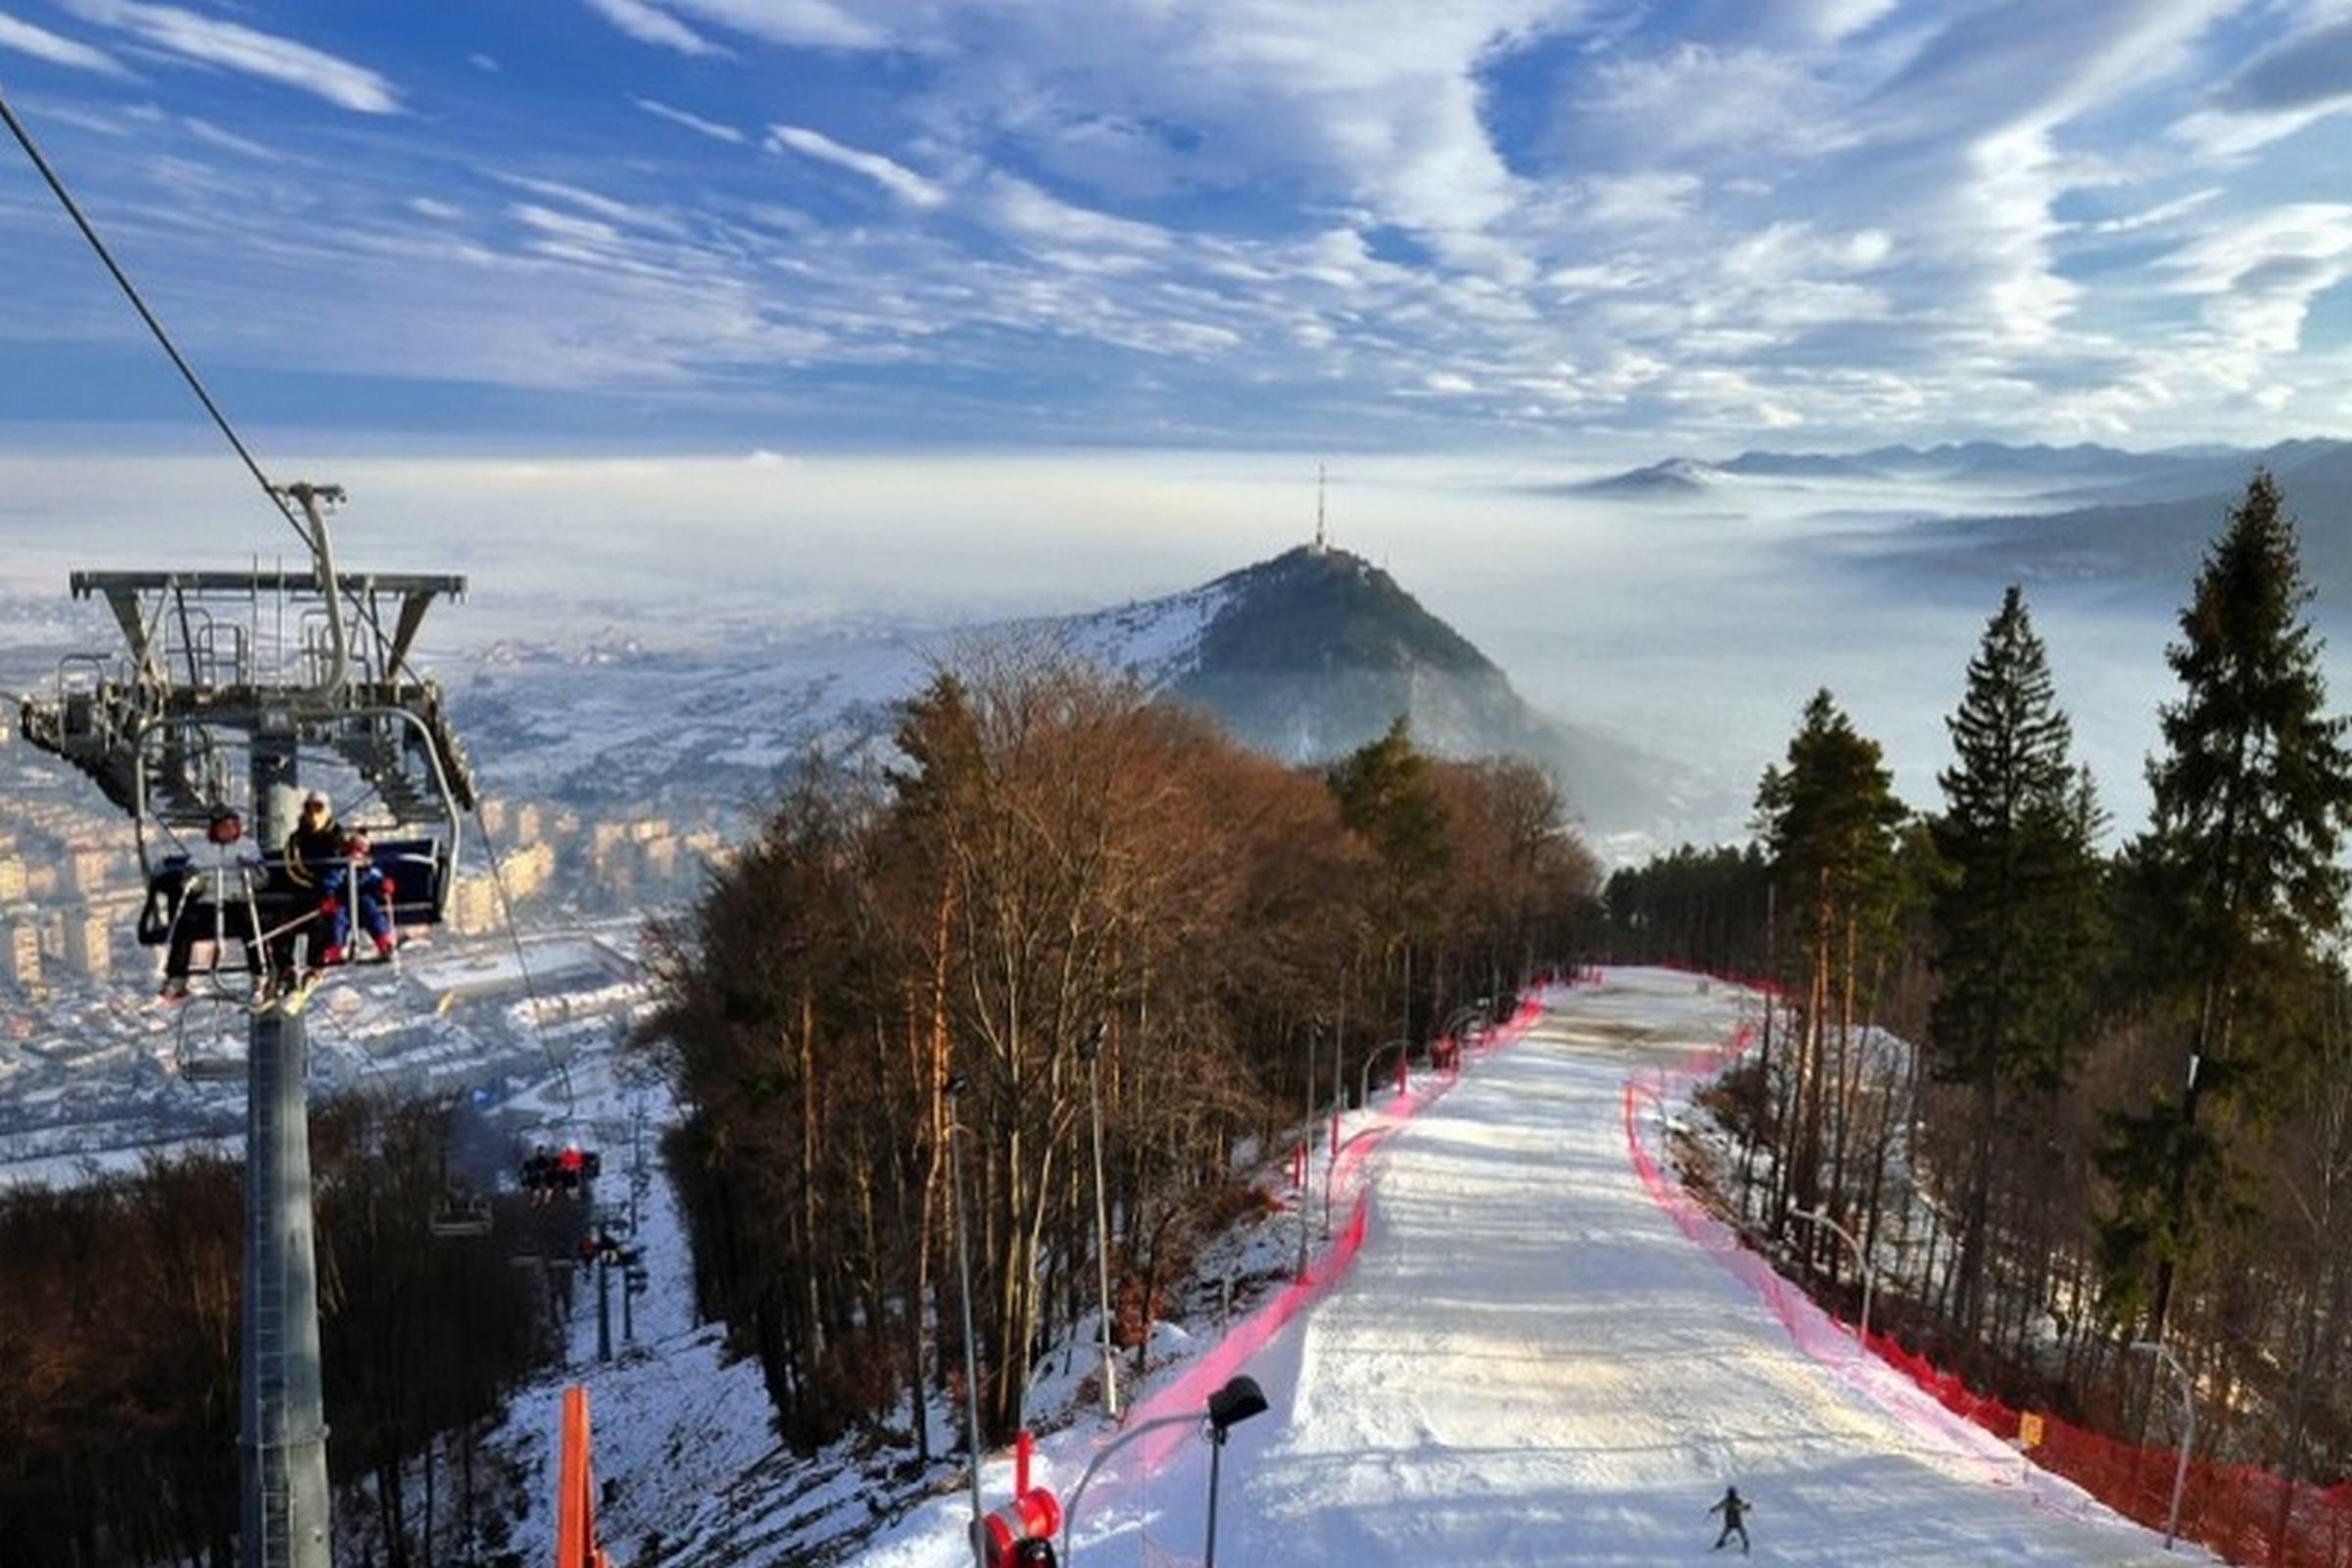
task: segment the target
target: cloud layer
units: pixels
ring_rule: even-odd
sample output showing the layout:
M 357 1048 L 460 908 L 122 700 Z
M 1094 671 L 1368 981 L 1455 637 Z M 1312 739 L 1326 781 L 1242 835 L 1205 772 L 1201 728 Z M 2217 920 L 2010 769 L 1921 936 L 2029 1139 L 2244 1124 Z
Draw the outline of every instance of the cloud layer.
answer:
M 1977 433 L 2157 441 L 2342 428 L 2348 417 L 2347 213 L 2328 177 L 2352 150 L 2352 22 L 2332 0 L 587 0 L 539 15 L 540 37 L 495 16 L 437 18 L 430 38 L 282 5 L 238 22 L 137 0 L 12 0 L 0 30 L 117 220 L 149 236 L 194 312 L 218 312 L 220 351 L 265 366 L 298 343 L 326 371 L 380 380 L 657 398 L 690 431 L 698 409 L 758 410 L 858 439 L 1737 444 L 1776 431 L 1807 444 Z M 0 303 L 0 338 L 115 337 L 80 277 L 38 270 Z M 39 240 L 49 216 L 0 191 L 0 235 Z

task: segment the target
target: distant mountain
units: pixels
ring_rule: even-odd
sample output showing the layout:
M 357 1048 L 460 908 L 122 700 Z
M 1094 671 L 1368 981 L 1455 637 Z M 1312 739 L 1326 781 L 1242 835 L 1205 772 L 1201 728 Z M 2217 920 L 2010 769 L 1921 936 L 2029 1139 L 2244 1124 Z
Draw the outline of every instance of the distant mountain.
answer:
M 469 677 L 452 682 L 452 701 L 494 788 L 540 789 L 567 799 L 761 799 L 777 772 L 815 746 L 855 754 L 885 744 L 901 701 L 964 640 L 1044 639 L 1134 679 L 1147 692 L 1206 710 L 1240 741 L 1298 764 L 1326 761 L 1377 736 L 1401 712 L 1430 750 L 1448 757 L 1525 756 L 1553 768 L 1573 808 L 1596 833 L 1656 829 L 1689 816 L 1686 780 L 1626 745 L 1533 710 L 1482 651 L 1420 605 L 1386 572 L 1352 554 L 1302 547 L 1177 594 L 1087 613 L 938 635 L 866 636 L 762 649 L 750 657 L 652 653 L 621 662 L 505 644 L 480 657 Z
M 1532 709 L 1485 655 L 1371 563 L 1343 551 L 1300 547 L 1185 593 L 1055 623 L 1060 642 L 1109 667 L 1131 672 L 1147 689 L 1204 709 L 1240 741 L 1298 764 L 1328 760 L 1376 737 L 1399 714 L 1408 716 L 1417 738 L 1434 752 L 1452 757 L 1524 756 L 1552 767 L 1574 808 L 1596 829 L 1647 825 L 1672 810 L 1678 784 L 1664 765 L 1599 734 L 1561 723 Z
M 2219 493 L 2242 478 L 2252 464 L 2263 463 L 2282 478 L 2352 450 L 2352 444 L 2329 440 L 2293 440 L 2255 452 L 2207 444 L 2137 453 L 2090 442 L 2061 447 L 1978 441 L 1920 447 L 1893 444 L 1846 454 L 1751 450 L 1718 463 L 1681 457 L 1570 487 L 1570 493 L 1634 499 L 1684 496 L 1751 479 L 1886 482 L 1988 489 L 2051 508 L 2187 500 Z
M 1597 496 L 1660 497 L 1705 493 L 1723 482 L 1725 473 L 1715 466 L 1685 458 L 1672 458 L 1654 465 L 1569 487 L 1573 493 Z
M 2227 509 L 2241 499 L 2253 466 L 2263 462 L 2278 480 L 2288 509 L 2298 519 L 2305 575 L 2320 591 L 2320 610 L 2339 619 L 2352 612 L 2352 442 L 2309 441 L 2283 444 L 2257 454 L 2195 460 L 2194 476 L 2206 489 L 2183 497 L 2095 505 L 2048 514 L 1952 519 L 1926 526 L 1899 566 L 1938 571 L 1969 564 L 2015 579 L 2050 581 L 2092 580 L 2123 586 L 2143 585 L 2170 595 L 2184 595 L 2208 543 L 2219 533 Z
M 2164 453 L 2137 454 L 2091 443 L 2061 447 L 1978 441 L 1920 448 L 1893 444 L 1847 455 L 1748 451 L 1720 465 L 1730 474 L 1786 477 L 1894 479 L 1942 483 L 2009 486 L 2112 482 L 2172 467 L 2177 460 Z

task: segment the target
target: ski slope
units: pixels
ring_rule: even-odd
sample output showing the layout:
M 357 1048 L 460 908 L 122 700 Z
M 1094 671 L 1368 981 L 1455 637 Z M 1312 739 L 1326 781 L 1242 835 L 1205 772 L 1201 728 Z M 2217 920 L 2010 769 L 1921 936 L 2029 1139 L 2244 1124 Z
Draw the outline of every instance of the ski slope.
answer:
M 1747 1288 L 1685 1236 L 1644 1191 L 1628 1160 L 1622 1091 L 1628 1072 L 1722 1040 L 1738 1021 L 1740 994 L 1674 973 L 1633 970 L 1552 998 L 1545 1015 L 1523 1041 L 1479 1062 L 1447 1097 L 1397 1130 L 1372 1161 L 1371 1230 L 1352 1272 L 1250 1363 L 1273 1408 L 1234 1432 L 1224 1462 L 1217 1558 L 1228 1565 L 1649 1565 L 1707 1556 L 1717 1529 L 1706 1510 L 1731 1483 L 1752 1503 L 1753 1561 L 1849 1565 L 2152 1564 L 2170 1562 L 2158 1539 L 2041 1473 L 1841 1346 L 1810 1356 Z M 1084 1499 L 1068 1565 L 1197 1562 L 1202 1553 L 1204 1446 L 1190 1440 L 1151 1476 L 1114 1461 Z M 958 1564 L 959 1514 L 946 1503 L 859 1561 L 883 1568 Z M 1047 1445 L 1045 1478 L 1065 1495 L 1103 1433 L 1067 1432 Z M 992 1465 L 992 1506 L 1005 1491 Z

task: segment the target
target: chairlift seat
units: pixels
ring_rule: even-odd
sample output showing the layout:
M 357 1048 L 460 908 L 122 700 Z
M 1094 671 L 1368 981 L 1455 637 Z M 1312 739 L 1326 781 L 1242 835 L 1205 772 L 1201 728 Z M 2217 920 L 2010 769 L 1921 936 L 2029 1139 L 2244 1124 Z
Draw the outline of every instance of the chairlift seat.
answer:
M 462 1238 L 487 1236 L 493 1229 L 492 1211 L 486 1199 L 452 1199 L 438 1205 L 428 1220 L 430 1235 L 445 1238 Z
M 396 928 L 406 929 L 442 924 L 449 874 L 448 846 L 427 837 L 371 842 L 368 861 L 393 886 L 388 910 Z M 275 925 L 299 915 L 304 894 L 286 882 L 282 851 L 264 856 L 253 893 L 265 925 Z M 172 933 L 170 921 L 141 919 L 135 933 L 140 946 L 167 946 Z M 232 939 L 219 956 L 218 968 L 243 972 L 242 947 Z M 163 874 L 203 875 L 206 868 L 181 861 L 167 864 Z M 196 941 L 211 941 L 213 928 L 208 917 L 201 916 Z M 209 887 L 203 896 L 209 904 L 221 891 Z
M 193 1082 L 222 1082 L 241 1081 L 249 1075 L 249 1063 L 243 1055 L 189 1055 L 181 1061 L 181 1075 L 185 1080 Z

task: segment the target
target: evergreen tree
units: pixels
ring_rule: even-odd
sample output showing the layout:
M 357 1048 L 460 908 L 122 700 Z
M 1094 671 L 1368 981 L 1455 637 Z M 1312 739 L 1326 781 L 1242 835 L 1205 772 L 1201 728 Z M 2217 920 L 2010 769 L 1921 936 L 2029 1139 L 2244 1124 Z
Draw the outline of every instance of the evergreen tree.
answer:
M 1325 778 L 1344 824 L 1371 848 L 1380 866 L 1381 892 L 1373 906 L 1374 918 L 1387 926 L 1383 944 L 1401 964 L 1402 1033 L 1415 1033 L 1417 971 L 1428 990 L 1428 965 L 1417 962 L 1417 954 L 1434 943 L 1438 932 L 1445 881 L 1451 867 L 1446 812 L 1427 757 L 1413 744 L 1407 718 L 1399 713 L 1383 736 L 1347 755 L 1331 766 Z
M 2299 1028 L 2290 1001 L 2321 941 L 2341 926 L 2346 880 L 2337 858 L 2352 807 L 2352 766 L 2341 718 L 2328 715 L 2318 640 L 2303 615 L 2312 596 L 2302 578 L 2296 533 L 2273 478 L 2259 468 L 2207 557 L 2167 657 L 2184 691 L 2160 711 L 2164 753 L 2149 763 L 2154 815 L 2133 858 L 2162 913 L 2165 1014 L 2187 1048 L 2181 1089 L 2139 1113 L 2114 1117 L 2102 1164 L 2115 1190 L 2100 1235 L 2111 1304 L 2126 1313 L 2145 1306 L 2149 1335 L 2163 1334 L 2180 1270 L 2194 1261 L 2233 1184 L 2226 1134 L 2233 1120 L 2267 1114 L 2289 1079 Z
M 1969 664 L 1962 706 L 1946 720 L 1957 760 L 1938 777 L 1947 804 L 1933 832 L 1943 874 L 1931 905 L 1938 992 L 1932 1015 L 1933 1062 L 1938 1078 L 1971 1087 L 1976 1098 L 1976 1123 L 1961 1224 L 1955 1298 L 1959 1324 L 1973 1331 L 1982 1306 L 1988 1217 L 2003 1088 L 2024 1085 L 2046 1092 L 2060 1085 L 2079 1020 L 2084 922 L 2095 913 L 2098 869 L 2091 845 L 2099 817 L 2087 778 L 2069 764 L 2070 724 L 2056 704 L 2043 644 L 2034 632 L 2019 587 L 2012 585 Z
M 1814 1206 L 1822 1195 L 1822 1166 L 1829 1160 L 1834 1194 L 1843 1146 L 1846 1067 L 1859 977 L 1895 907 L 1895 833 L 1906 812 L 1894 796 L 1879 744 L 1859 734 L 1824 689 L 1809 701 L 1783 766 L 1768 769 L 1759 786 L 1757 820 L 1781 893 L 1781 913 L 1791 925 L 1801 1019 L 1789 1080 L 1794 1090 L 1789 1146 L 1784 1148 L 1781 1207 Z M 1828 1060 L 1832 1015 L 1837 1019 L 1837 1062 Z

